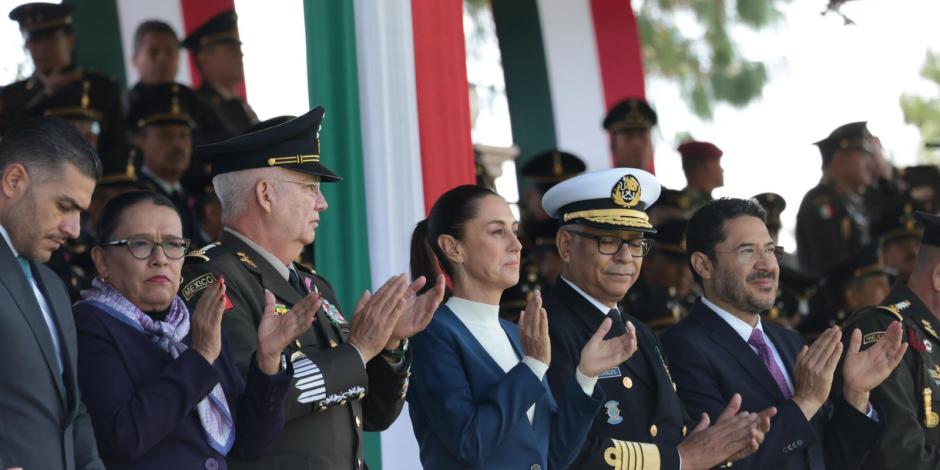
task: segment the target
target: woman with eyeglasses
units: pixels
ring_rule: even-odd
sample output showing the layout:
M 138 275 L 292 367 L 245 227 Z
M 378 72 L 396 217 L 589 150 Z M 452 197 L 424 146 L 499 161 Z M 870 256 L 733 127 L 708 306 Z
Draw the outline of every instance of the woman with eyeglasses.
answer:
M 191 313 L 177 294 L 181 281 L 181 271 L 189 240 L 182 237 L 182 222 L 172 202 L 164 196 L 143 190 L 117 196 L 102 209 L 97 228 L 98 245 L 91 252 L 98 274 L 91 289 L 82 292 L 82 300 L 73 306 L 78 336 L 78 381 L 83 400 L 91 417 L 101 458 L 109 469 L 225 468 L 227 455 L 249 460 L 256 458 L 276 439 L 284 424 L 284 401 L 292 372 L 281 359 L 282 350 L 311 325 L 320 301 L 309 298 L 286 313 L 276 312 L 271 293 L 258 329 L 258 346 L 246 380 L 242 379 L 221 331 L 221 319 L 229 304 L 224 279 L 205 279 L 212 283 Z
M 601 405 L 603 394 L 595 388 L 598 375 L 624 361 L 637 349 L 631 324 L 629 334 L 603 341 L 612 324 L 606 319 L 583 349 L 569 387 L 553 396 L 545 376 L 552 358 L 547 316 L 537 292 L 532 296 L 517 325 L 499 319 L 499 300 L 504 290 L 518 283 L 521 246 L 516 234 L 518 224 L 504 199 L 488 189 L 467 185 L 449 190 L 436 201 L 427 219 L 419 223 L 413 233 L 411 255 L 412 276 L 437 279 L 441 269 L 453 280 L 453 296 L 437 310 L 428 328 L 412 338 L 413 359 L 408 401 L 423 467 L 427 469 L 482 469 L 505 468 L 565 469 L 575 457 Z

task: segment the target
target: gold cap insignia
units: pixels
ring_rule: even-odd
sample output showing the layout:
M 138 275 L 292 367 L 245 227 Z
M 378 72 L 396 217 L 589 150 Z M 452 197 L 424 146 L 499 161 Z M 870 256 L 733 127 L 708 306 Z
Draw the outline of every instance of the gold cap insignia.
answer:
M 627 208 L 632 208 L 640 203 L 641 189 L 639 181 L 633 175 L 629 174 L 622 177 L 614 186 L 611 193 L 611 199 L 616 205 Z

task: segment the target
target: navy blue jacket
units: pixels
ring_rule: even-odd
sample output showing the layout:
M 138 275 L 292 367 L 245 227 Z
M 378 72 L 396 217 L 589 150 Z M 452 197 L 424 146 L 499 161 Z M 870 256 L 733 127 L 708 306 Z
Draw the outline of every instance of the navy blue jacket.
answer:
M 563 469 L 574 459 L 600 406 L 602 395 L 597 389 L 591 398 L 585 394 L 576 380 L 572 380 L 568 388 L 553 397 L 546 379 L 540 381 L 527 365 L 521 362 L 505 373 L 451 310 L 442 304 L 426 330 L 411 339 L 413 353 L 412 376 L 407 398 L 413 426 L 420 448 L 421 460 L 425 469 L 518 469 L 522 468 Z M 524 356 L 520 343 L 518 326 L 501 319 L 501 324 L 520 359 Z M 535 404 L 534 422 L 530 424 L 526 411 Z
M 698 299 L 688 317 L 664 333 L 661 339 L 670 359 L 672 373 L 678 385 L 678 393 L 692 416 L 707 412 L 712 421 L 721 413 L 734 393 L 740 393 L 743 399 L 741 410 L 758 412 L 774 405 L 779 410 L 771 422 L 771 428 L 756 454 L 733 464 L 735 469 L 780 469 L 845 470 L 858 468 L 869 450 L 877 440 L 883 428 L 883 423 L 872 420 L 840 398 L 827 402 L 809 422 L 799 407 L 792 400 L 786 400 L 760 358 L 729 324 Z M 764 333 L 773 343 L 784 362 L 787 374 L 792 377 L 796 357 L 805 343 L 797 333 L 763 321 Z
M 93 424 L 100 454 L 108 469 L 226 469 L 225 457 L 209 446 L 195 407 L 217 383 L 221 384 L 235 423 L 235 443 L 228 456 L 256 460 L 277 437 L 284 425 L 284 402 L 292 370 L 269 376 L 257 369 L 254 360 L 246 382 L 242 379 L 223 335 L 221 354 L 212 366 L 194 349 L 187 349 L 175 360 L 142 332 L 102 311 L 97 303 L 82 301 L 73 306 L 78 336 L 79 385 Z M 189 334 L 183 341 L 191 345 Z

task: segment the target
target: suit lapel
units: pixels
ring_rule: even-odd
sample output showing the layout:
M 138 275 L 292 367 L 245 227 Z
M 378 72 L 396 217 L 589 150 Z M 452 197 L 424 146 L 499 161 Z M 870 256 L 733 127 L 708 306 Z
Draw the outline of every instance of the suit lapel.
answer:
M 69 299 L 63 296 L 50 296 L 50 286 L 59 281 L 54 272 L 44 268 L 40 268 L 31 262 L 32 271 L 46 299 L 53 318 L 59 331 L 74 331 L 74 327 Z M 59 344 L 62 357 L 64 386 L 67 386 L 67 396 L 69 416 L 69 421 L 77 409 L 76 399 L 78 394 L 76 376 L 76 371 L 72 369 L 72 355 L 76 353 L 73 349 L 74 345 L 65 334 L 59 334 Z
M 589 332 L 588 337 L 596 331 L 605 317 L 603 313 L 593 304 L 563 280 L 559 279 L 556 283 L 554 291 L 557 297 L 568 306 L 570 310 L 583 321 Z M 620 366 L 627 369 L 637 378 L 647 386 L 655 390 L 655 379 L 649 376 L 650 372 L 644 369 L 642 361 L 647 361 L 648 357 L 644 358 L 635 354 Z M 649 346 L 638 340 L 638 350 L 642 351 L 641 356 L 649 356 Z
M 32 288 L 8 245 L 0 239 L 0 279 L 17 305 L 19 311 L 32 331 L 39 345 L 47 366 L 56 384 L 64 405 L 66 400 L 64 386 L 55 355 L 55 349 L 52 339 L 52 334 L 43 317 L 38 301 L 35 296 Z
M 768 393 L 774 396 L 775 401 L 783 401 L 784 397 L 768 369 L 746 342 L 738 335 L 736 331 L 714 312 L 698 299 L 689 316 L 696 321 L 710 329 L 709 337 L 728 352 Z

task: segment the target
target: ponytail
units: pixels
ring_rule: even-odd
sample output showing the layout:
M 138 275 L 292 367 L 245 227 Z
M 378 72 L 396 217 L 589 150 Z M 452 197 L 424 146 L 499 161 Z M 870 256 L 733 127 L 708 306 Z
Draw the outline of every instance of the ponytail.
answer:
M 437 257 L 428 239 L 427 232 L 428 222 L 426 218 L 416 225 L 411 238 L 410 263 L 411 278 L 414 280 L 422 276 L 426 277 L 427 282 L 418 294 L 419 295 L 435 287 L 440 271 Z

